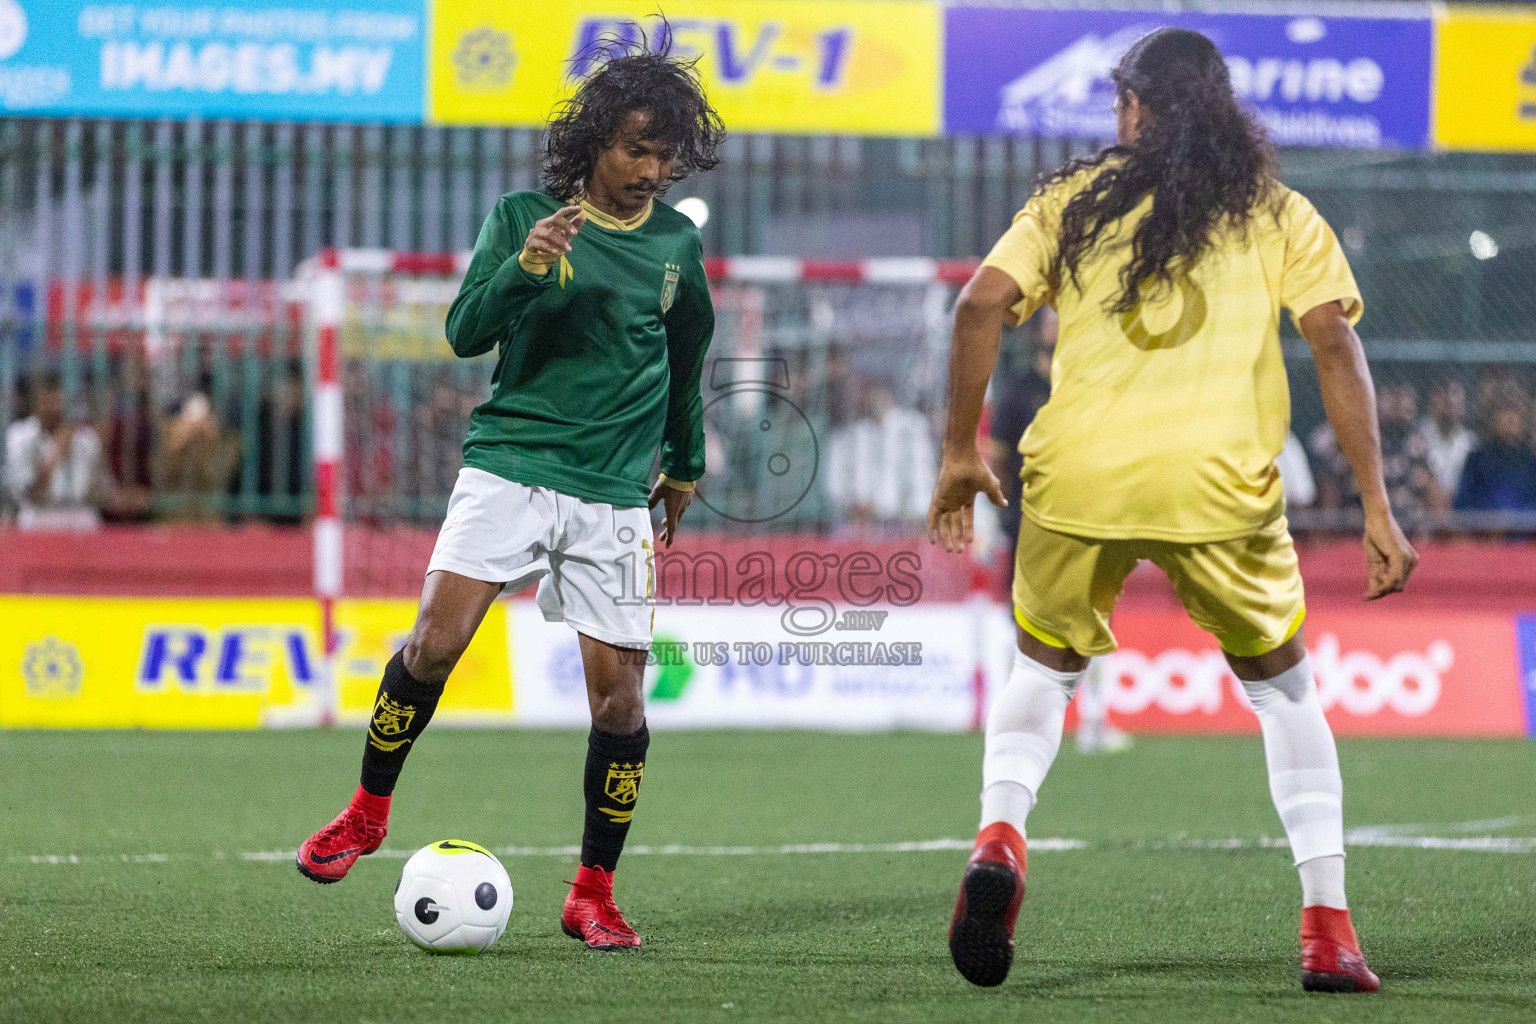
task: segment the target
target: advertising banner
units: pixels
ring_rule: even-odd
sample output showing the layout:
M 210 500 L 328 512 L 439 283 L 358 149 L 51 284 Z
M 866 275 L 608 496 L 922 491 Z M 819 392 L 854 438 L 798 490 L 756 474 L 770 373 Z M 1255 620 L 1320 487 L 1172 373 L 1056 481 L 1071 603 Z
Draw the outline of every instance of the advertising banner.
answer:
M 806 617 L 787 627 L 782 607 L 659 608 L 654 650 L 646 675 L 647 719 L 653 727 L 727 727 L 862 730 L 896 729 L 963 730 L 970 725 L 975 704 L 975 670 L 979 625 L 972 608 L 962 605 L 897 608 L 877 607 L 844 611 L 826 630 L 805 635 Z M 523 724 L 586 728 L 590 720 L 576 635 L 567 625 L 546 623 L 535 606 L 525 601 L 510 604 L 514 669 L 519 680 L 518 719 Z
M 1435 107 L 1435 143 L 1442 148 L 1476 150 L 1536 151 L 1536 14 L 1529 10 L 1504 12 L 1496 9 L 1449 7 L 1439 24 L 1438 67 Z
M 420 121 L 423 109 L 425 0 L 288 0 L 244 6 L 200 4 L 186 0 L 107 4 L 85 0 L 0 0 L 0 111 L 14 113 L 409 122 Z
M 1174 26 L 1202 31 L 1225 53 L 1239 99 L 1253 105 L 1278 145 L 1362 148 L 1421 148 L 1428 144 L 1433 23 L 1427 18 L 1335 17 L 1144 11 L 1041 10 L 994 7 L 950 7 L 945 14 L 944 130 L 949 133 L 1005 134 L 1114 140 L 1112 68 L 1133 42 L 1155 27 Z
M 1526 735 L 1536 739 L 1536 615 L 1523 615 L 1516 618 L 1516 627 L 1519 656 L 1519 689 L 1524 707 Z
M 914 0 L 832 0 L 816 3 L 782 3 L 771 0 L 681 0 L 664 6 L 674 34 L 674 53 L 697 57 L 710 97 L 730 131 L 751 132 L 929 135 L 938 133 L 939 7 Z M 568 74 L 584 72 L 599 40 L 632 38 L 636 21 L 655 37 L 657 4 L 648 0 L 616 0 L 610 3 L 513 4 L 495 0 L 435 0 L 430 48 L 429 118 L 437 122 L 541 127 L 569 87 Z
M 1350 735 L 1520 736 L 1526 733 L 1512 617 L 1504 614 L 1363 611 L 1309 613 L 1305 633 L 1322 706 L 1336 734 Z M 1213 640 L 1179 612 L 1126 611 L 1116 614 L 1113 625 L 1121 650 L 1106 657 L 1108 707 L 1116 724 L 1135 732 L 1258 732 L 1244 693 Z
M 645 679 L 649 721 L 657 728 L 968 729 L 978 720 L 978 703 L 1007 683 L 1014 643 L 1009 609 L 993 602 L 852 605 L 810 600 L 773 606 L 737 603 L 660 606 Z M 163 599 L 0 596 L 0 727 L 245 728 L 315 724 L 323 706 L 318 607 L 308 599 Z M 1536 617 L 1484 612 L 1313 611 L 1307 623 L 1308 645 L 1324 711 L 1339 735 L 1520 736 L 1536 730 Z M 1115 723 L 1136 733 L 1256 733 L 1258 724 L 1215 643 L 1178 611 L 1125 609 L 1113 619 L 1121 650 L 1104 658 L 1107 706 Z M 590 721 L 577 635 L 566 624 L 546 622 L 532 600 L 497 601 L 457 669 L 436 714 L 439 722 L 585 728 Z M 337 712 L 346 724 L 366 723 L 384 665 L 409 634 L 416 603 L 408 600 L 345 600 L 338 604 Z
M 139 599 L 0 596 L 0 727 L 155 728 L 251 728 L 264 725 L 301 725 L 317 723 L 322 709 L 320 627 L 317 603 L 303 599 Z M 344 722 L 366 722 L 383 668 L 408 633 L 414 616 L 414 601 L 340 601 L 336 614 L 341 645 L 338 666 L 339 715 Z M 514 711 L 504 612 L 498 605 L 486 618 L 438 712 L 446 721 L 509 722 Z

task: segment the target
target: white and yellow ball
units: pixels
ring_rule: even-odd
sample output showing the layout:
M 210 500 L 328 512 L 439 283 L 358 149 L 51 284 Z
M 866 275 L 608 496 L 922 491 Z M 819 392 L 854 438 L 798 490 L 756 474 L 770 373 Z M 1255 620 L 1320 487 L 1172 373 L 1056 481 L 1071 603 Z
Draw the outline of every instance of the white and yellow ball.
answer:
M 462 840 L 442 840 L 422 848 L 406 862 L 394 898 L 396 918 L 402 930 L 417 945 L 429 952 L 443 954 L 476 954 L 491 946 L 504 933 L 513 903 L 513 890 L 507 873 L 495 856 L 479 845 Z

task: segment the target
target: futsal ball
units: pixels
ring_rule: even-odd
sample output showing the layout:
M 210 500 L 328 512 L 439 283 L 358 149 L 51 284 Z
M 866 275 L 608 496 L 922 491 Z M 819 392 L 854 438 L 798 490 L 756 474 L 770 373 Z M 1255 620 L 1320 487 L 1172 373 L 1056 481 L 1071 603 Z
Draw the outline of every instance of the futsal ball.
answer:
M 402 930 L 417 945 L 432 953 L 474 955 L 491 946 L 504 933 L 513 903 L 513 892 L 509 877 L 496 857 L 479 845 L 461 840 L 441 840 L 419 850 L 406 862 L 394 896 L 395 915 Z

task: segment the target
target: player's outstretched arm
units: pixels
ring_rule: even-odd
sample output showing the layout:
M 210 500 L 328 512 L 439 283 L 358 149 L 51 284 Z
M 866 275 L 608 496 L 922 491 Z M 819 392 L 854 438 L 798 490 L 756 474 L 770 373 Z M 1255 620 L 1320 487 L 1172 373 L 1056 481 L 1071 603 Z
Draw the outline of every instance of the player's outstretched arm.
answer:
M 585 218 L 579 206 L 568 206 L 522 230 L 509 198 L 502 198 L 492 210 L 481 230 L 461 290 L 448 311 L 445 334 L 456 355 L 469 358 L 490 351 L 507 333 L 523 306 L 557 277 L 549 270 L 570 247 L 570 243 Z
M 1393 516 L 1384 483 L 1381 448 L 1374 388 L 1361 343 L 1339 301 L 1319 305 L 1300 316 L 1298 324 L 1313 353 L 1326 415 L 1333 428 L 1341 451 L 1349 461 L 1365 512 L 1364 544 L 1369 579 L 1365 597 L 1367 601 L 1402 591 L 1419 558 Z
M 949 368 L 949 401 L 941 465 L 927 519 L 929 540 L 956 554 L 973 540 L 974 499 L 977 493 L 985 493 L 995 506 L 1007 505 L 998 479 L 983 460 L 977 446 L 977 432 L 987 387 L 999 353 L 1002 326 L 1009 311 L 1024 298 L 1013 278 L 998 269 L 983 266 L 961 292 L 956 308 Z

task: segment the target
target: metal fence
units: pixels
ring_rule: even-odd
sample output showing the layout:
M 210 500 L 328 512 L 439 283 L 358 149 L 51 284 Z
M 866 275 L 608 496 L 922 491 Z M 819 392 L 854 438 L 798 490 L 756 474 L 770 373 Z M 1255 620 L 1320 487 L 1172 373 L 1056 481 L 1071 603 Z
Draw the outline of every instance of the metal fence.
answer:
M 302 261 L 326 245 L 445 251 L 467 247 L 498 193 L 535 184 L 540 140 L 534 131 L 480 128 L 8 119 L 0 122 L 0 424 L 29 413 L 53 373 L 68 417 L 94 425 L 114 485 L 103 507 L 109 519 L 301 520 L 313 506 L 301 306 L 294 274 Z M 1481 443 L 1512 407 L 1528 440 L 1536 408 L 1536 157 L 1294 151 L 1283 154 L 1286 180 L 1310 196 L 1340 233 L 1367 299 L 1363 333 L 1383 392 L 1389 439 L 1404 453 L 1403 504 L 1422 530 L 1453 524 L 1454 486 L 1431 493 L 1405 432 L 1436 405 L 1461 406 L 1460 421 Z M 698 517 L 725 530 L 900 528 L 911 519 L 901 501 L 873 493 L 919 486 L 908 478 L 847 481 L 830 464 L 879 442 L 917 445 L 909 463 L 936 444 L 950 288 L 813 283 L 720 285 L 721 330 L 714 353 L 737 360 L 706 382 L 713 464 L 726 468 Z M 880 256 L 977 257 L 1004 230 L 1037 172 L 1093 144 L 966 138 L 923 140 L 733 136 L 722 169 L 675 190 L 707 200 L 706 251 L 712 255 L 777 254 L 838 259 Z M 454 288 L 455 280 L 356 280 L 356 350 L 346 369 L 351 514 L 383 522 L 431 522 L 441 513 L 469 410 L 489 386 L 487 366 L 443 359 L 440 308 L 402 299 L 400 287 Z M 1309 522 L 1323 528 L 1349 519 L 1350 496 L 1331 453 L 1305 348 L 1287 327 L 1297 435 L 1309 445 L 1321 508 Z M 803 418 L 820 480 L 804 491 L 763 446 L 781 416 L 788 436 Z M 1004 363 L 1027 363 L 1028 335 L 1011 337 Z M 737 375 L 754 359 L 772 364 L 750 388 Z

